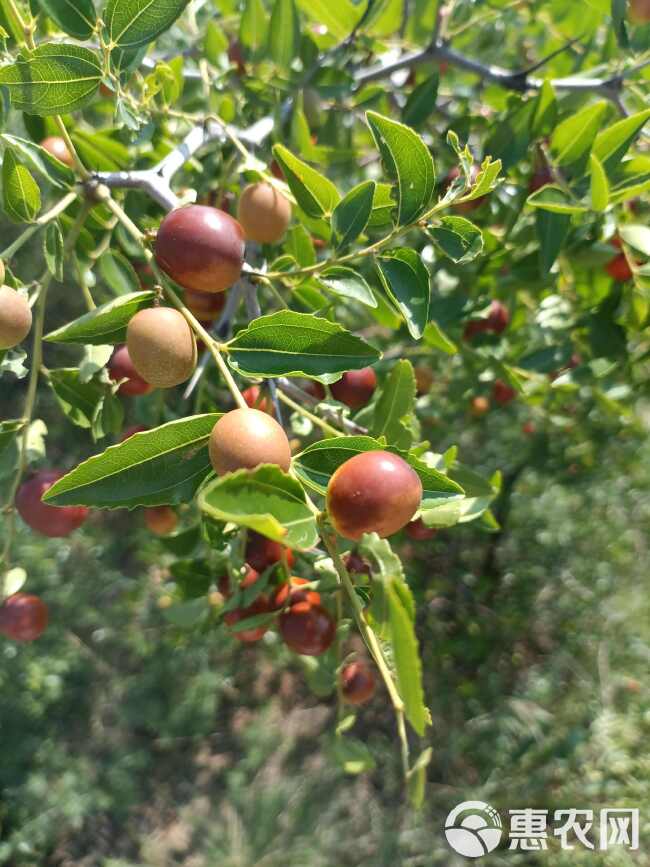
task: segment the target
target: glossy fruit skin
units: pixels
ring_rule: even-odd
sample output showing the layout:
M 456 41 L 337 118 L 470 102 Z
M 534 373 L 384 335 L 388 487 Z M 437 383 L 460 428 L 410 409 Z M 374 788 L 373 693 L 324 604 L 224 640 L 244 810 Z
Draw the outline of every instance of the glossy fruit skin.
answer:
M 342 696 L 347 703 L 354 705 L 361 705 L 367 703 L 374 695 L 376 688 L 376 681 L 373 673 L 369 667 L 365 664 L 360 662 L 352 662 L 345 666 L 341 672 L 340 676 Z
M 434 538 L 437 534 L 437 530 L 425 525 L 421 518 L 407 524 L 405 531 L 408 537 L 415 541 L 426 541 Z
M 65 474 L 60 471 L 51 471 L 41 470 L 20 486 L 16 495 L 15 504 L 18 512 L 23 520 L 30 528 L 39 533 L 52 538 L 59 538 L 66 537 L 83 524 L 88 516 L 89 508 L 77 506 L 54 507 L 40 501 L 43 494 L 57 481 Z
M 358 540 L 365 533 L 376 532 L 382 538 L 396 533 L 410 521 L 420 505 L 423 491 L 419 476 L 401 457 L 385 451 L 369 451 L 354 456 L 339 467 L 329 481 L 327 492 L 327 507 L 333 526 L 340 535 L 347 539 Z
M 147 507 L 144 511 L 144 520 L 147 527 L 152 534 L 159 536 L 166 536 L 172 533 L 175 529 L 178 523 L 178 517 L 172 508 L 166 504 L 161 506 Z
M 40 144 L 48 153 L 69 167 L 74 169 L 74 161 L 65 141 L 62 137 L 56 136 L 48 136 Z
M 239 223 L 223 211 L 213 207 L 198 205 L 188 205 L 170 212 L 161 223 L 156 239 L 155 254 L 158 265 L 169 277 L 185 289 L 211 293 L 220 292 L 230 287 L 239 279 L 244 259 L 245 246 L 243 229 Z
M 637 24 L 644 24 L 650 22 L 650 0 L 630 0 L 629 5 L 629 17 L 631 21 Z
M 365 406 L 371 399 L 377 384 L 376 372 L 370 367 L 360 369 L 344 373 L 340 380 L 330 386 L 331 393 L 335 399 L 355 410 Z
M 488 316 L 482 319 L 469 321 L 466 326 L 463 335 L 466 340 L 470 340 L 476 335 L 482 333 L 491 332 L 495 334 L 500 334 L 508 327 L 510 320 L 510 314 L 508 309 L 501 302 L 494 300 L 491 304 L 488 312 Z
M 292 605 L 279 616 L 279 631 L 286 645 L 295 652 L 302 655 L 318 656 L 324 653 L 331 645 L 335 637 L 336 627 L 334 620 L 327 610 L 319 605 L 312 605 L 307 600 Z
M 186 307 L 202 322 L 210 322 L 214 321 L 223 308 L 225 303 L 225 293 L 213 293 L 201 292 L 190 290 L 185 290 L 184 299 Z
M 273 244 L 279 242 L 285 234 L 290 223 L 292 215 L 291 203 L 274 187 L 270 183 L 260 182 L 245 187 L 241 194 L 238 206 L 237 217 L 244 231 L 245 237 L 250 241 Z
M 493 383 L 492 396 L 496 403 L 502 406 L 505 406 L 517 397 L 517 391 L 506 383 L 499 379 Z
M 262 614 L 268 613 L 271 609 L 268 597 L 264 594 L 260 594 L 251 605 L 244 608 L 238 608 L 226 613 L 223 618 L 227 625 L 231 626 L 242 620 Z M 233 636 L 243 643 L 254 643 L 260 640 L 270 627 L 270 622 L 250 629 L 233 632 Z
M 302 589 L 303 585 L 311 583 L 306 579 L 295 576 L 291 576 L 288 582 L 282 583 L 276 590 L 272 599 L 272 607 L 276 610 L 283 608 L 288 604 L 291 606 L 301 602 L 306 602 L 312 605 L 321 605 L 321 596 L 317 591 Z
M 490 409 L 490 403 L 487 397 L 481 396 L 476 396 L 471 402 L 471 411 L 474 416 L 479 417 L 485 415 Z
M 606 264 L 605 269 L 611 278 L 618 282 L 627 282 L 633 278 L 633 274 L 626 257 L 622 252 L 609 262 Z
M 138 373 L 131 359 L 128 349 L 125 344 L 116 348 L 108 363 L 109 378 L 116 382 L 124 380 L 118 388 L 118 394 L 126 396 L 136 396 L 149 394 L 153 390 L 153 386 L 144 380 Z
M 313 380 L 308 380 L 303 387 L 303 390 L 308 394 L 320 401 L 324 400 L 326 396 L 326 392 L 324 386 L 320 382 Z
M 253 531 L 249 531 L 245 553 L 245 560 L 253 569 L 260 573 L 264 571 L 271 566 L 282 561 L 283 551 L 284 551 L 288 568 L 292 568 L 294 561 L 294 556 L 292 551 L 279 543 L 265 537 Z
M 175 309 L 163 307 L 153 307 L 141 310 L 132 317 L 127 328 L 127 347 L 132 362 L 139 376 L 153 386 L 161 388 L 171 388 L 185 381 L 192 375 L 197 363 L 197 348 L 193 333 L 184 317 Z
M 227 413 L 219 419 L 212 431 L 209 443 L 210 460 L 215 471 L 219 476 L 242 468 L 251 470 L 263 463 L 277 464 L 284 471 L 288 471 L 291 461 L 291 451 L 288 439 L 282 427 L 270 416 L 256 409 L 240 408 Z
M 28 642 L 35 640 L 41 636 L 47 627 L 49 619 L 48 606 L 37 596 L 18 592 L 7 598 L 0 607 L 0 632 L 7 637 L 17 641 Z
M 27 298 L 17 292 L 9 286 L 0 286 L 0 350 L 10 349 L 20 344 L 28 335 L 32 326 L 32 313 Z
M 267 395 L 262 394 L 261 388 L 256 384 L 245 389 L 242 393 L 242 395 L 248 407 L 253 408 L 265 413 L 272 415 L 274 414 L 274 410 L 272 402 Z

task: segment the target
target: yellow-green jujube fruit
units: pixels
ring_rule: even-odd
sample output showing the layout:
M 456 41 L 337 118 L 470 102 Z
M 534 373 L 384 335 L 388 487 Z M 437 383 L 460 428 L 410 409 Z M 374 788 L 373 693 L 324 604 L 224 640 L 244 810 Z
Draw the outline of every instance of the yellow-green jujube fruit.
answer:
M 32 324 L 32 313 L 27 298 L 8 286 L 0 286 L 0 350 L 10 349 L 21 343 L 30 332 Z
M 245 237 L 249 240 L 261 243 L 275 243 L 281 240 L 285 234 L 290 223 L 292 214 L 291 203 L 271 184 L 264 182 L 247 185 L 242 192 L 238 207 L 238 220 L 244 231 Z
M 158 388 L 171 388 L 187 380 L 192 374 L 196 366 L 197 358 L 197 348 L 194 335 L 182 314 L 175 309 L 162 307 L 142 309 L 130 320 L 127 330 L 127 345 L 129 356 L 138 374 L 151 385 Z

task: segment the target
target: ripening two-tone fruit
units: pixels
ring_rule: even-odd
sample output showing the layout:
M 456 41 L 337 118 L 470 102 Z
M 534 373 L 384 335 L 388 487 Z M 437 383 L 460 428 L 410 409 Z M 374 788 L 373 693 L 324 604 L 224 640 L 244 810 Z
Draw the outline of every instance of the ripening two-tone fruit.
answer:
M 245 389 L 242 393 L 242 395 L 248 407 L 257 409 L 262 412 L 272 415 L 274 414 L 274 409 L 273 404 L 269 396 L 263 394 L 259 385 L 254 385 Z
M 76 506 L 54 507 L 42 502 L 42 497 L 56 481 L 63 477 L 64 473 L 60 471 L 49 471 L 41 470 L 20 486 L 16 495 L 15 504 L 19 515 L 30 528 L 43 535 L 54 538 L 59 537 L 66 537 L 84 523 L 89 513 L 89 508 Z
M 158 231 L 155 247 L 155 257 L 160 268 L 173 280 L 186 290 L 214 293 L 221 292 L 234 284 L 240 277 L 244 259 L 245 245 L 243 229 L 239 223 L 223 211 L 213 207 L 198 205 L 188 205 L 170 212 L 162 222 Z
M 135 368 L 126 345 L 117 346 L 107 365 L 110 379 L 121 383 L 118 389 L 118 394 L 126 396 L 136 396 L 149 394 L 153 390 L 152 386 L 141 377 Z
M 276 590 L 272 598 L 272 606 L 275 611 L 284 608 L 287 604 L 291 606 L 301 602 L 307 602 L 312 605 L 321 605 L 321 597 L 318 592 L 310 589 L 304 589 L 305 585 L 311 583 L 306 579 L 295 576 L 290 576 L 289 581 L 281 584 Z
M 264 463 L 275 464 L 285 471 L 289 469 L 291 461 L 291 448 L 287 437 L 281 425 L 269 415 L 256 409 L 240 408 L 229 412 L 222 416 L 215 425 L 210 436 L 209 447 L 210 460 L 216 473 L 221 475 L 241 469 L 251 470 Z
M 143 380 L 153 386 L 159 388 L 171 388 L 185 381 L 192 375 L 197 363 L 197 348 L 194 335 L 182 314 L 173 308 L 154 307 L 141 310 L 132 317 L 127 328 L 127 347 L 130 358 L 136 371 Z
M 369 367 L 344 373 L 341 379 L 331 385 L 330 390 L 333 397 L 353 410 L 359 409 L 367 404 L 373 396 L 377 383 L 375 371 Z
M 10 287 L 3 284 L 0 288 L 0 350 L 10 349 L 20 344 L 30 332 L 32 324 L 32 313 L 27 298 Z
M 29 642 L 35 640 L 41 636 L 47 627 L 49 618 L 47 605 L 37 596 L 20 592 L 6 598 L 0 607 L 0 633 L 13 640 L 24 642 Z
M 385 451 L 369 451 L 354 456 L 339 467 L 329 481 L 327 492 L 327 507 L 331 522 L 338 533 L 346 539 L 357 540 L 365 533 L 375 532 L 382 538 L 396 533 L 410 522 L 420 505 L 423 491 L 419 476 L 401 457 Z
M 246 546 L 244 559 L 251 567 L 259 573 L 263 572 L 272 565 L 282 562 L 284 554 L 288 569 L 294 564 L 294 556 L 292 551 L 278 543 L 253 531 L 249 531 Z
M 239 622 L 256 616 L 266 614 L 271 612 L 271 605 L 267 595 L 262 593 L 248 606 L 244 608 L 237 608 L 224 614 L 224 620 L 228 626 L 233 626 Z M 233 636 L 243 643 L 254 643 L 260 640 L 270 627 L 271 621 L 255 626 L 248 629 L 233 631 Z
M 273 244 L 281 240 L 285 234 L 290 223 L 292 214 L 291 203 L 273 186 L 265 181 L 247 185 L 242 192 L 239 202 L 237 216 L 247 239 L 255 242 Z
M 302 655 L 317 656 L 326 652 L 333 642 L 336 634 L 336 624 L 330 613 L 319 604 L 312 604 L 308 601 L 299 601 L 283 611 L 279 618 L 279 631 L 286 645 L 293 651 Z
M 484 416 L 490 409 L 490 403 L 488 398 L 484 396 L 475 396 L 470 403 L 470 412 L 476 417 Z
M 64 139 L 58 136 L 49 136 L 43 140 L 40 144 L 48 153 L 70 168 L 74 168 L 74 159 Z
M 172 508 L 166 504 L 161 506 L 150 507 L 144 508 L 144 520 L 147 527 L 152 534 L 159 536 L 166 536 L 170 534 L 175 530 L 178 523 L 178 517 Z
M 367 664 L 360 662 L 352 662 L 343 667 L 340 675 L 341 693 L 346 702 L 353 705 L 361 705 L 367 703 L 374 695 L 376 688 L 376 682 L 374 674 Z

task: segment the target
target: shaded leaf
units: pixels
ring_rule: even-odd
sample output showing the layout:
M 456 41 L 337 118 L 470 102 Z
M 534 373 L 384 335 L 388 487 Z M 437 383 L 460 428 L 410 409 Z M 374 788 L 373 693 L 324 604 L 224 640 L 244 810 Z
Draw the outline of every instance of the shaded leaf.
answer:
M 377 258 L 376 263 L 383 286 L 389 297 L 402 316 L 412 337 L 417 340 L 421 337 L 428 320 L 430 293 L 430 275 L 420 256 L 415 250 L 402 247 L 388 251 Z

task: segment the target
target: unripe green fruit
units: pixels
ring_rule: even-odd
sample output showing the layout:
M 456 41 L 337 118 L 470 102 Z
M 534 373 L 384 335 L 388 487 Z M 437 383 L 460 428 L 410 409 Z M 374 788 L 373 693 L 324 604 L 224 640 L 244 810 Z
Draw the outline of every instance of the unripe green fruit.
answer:
M 210 460 L 215 471 L 220 475 L 244 468 L 251 470 L 263 463 L 277 464 L 284 471 L 288 471 L 291 461 L 291 451 L 288 439 L 281 425 L 269 415 L 256 409 L 240 408 L 227 413 L 219 419 L 212 431 L 209 443 Z
M 269 183 L 261 182 L 248 185 L 243 191 L 239 200 L 238 213 L 238 218 L 247 239 L 261 243 L 276 243 L 284 236 L 290 222 L 292 213 L 290 202 Z
M 11 349 L 23 341 L 30 331 L 32 324 L 32 315 L 30 306 L 26 298 L 8 286 L 0 286 L 0 350 Z
M 130 358 L 138 374 L 151 385 L 160 388 L 171 388 L 187 380 L 193 373 L 197 360 L 197 349 L 194 336 L 184 317 L 177 311 L 171 308 L 158 307 L 141 310 L 130 320 L 127 330 L 127 346 Z
M 422 496 L 422 484 L 416 472 L 401 457 L 385 451 L 368 451 L 354 456 L 339 467 L 330 479 L 327 491 L 327 505 L 330 518 L 337 532 L 346 539 L 359 540 L 364 533 L 376 532 L 382 538 L 392 535 L 408 524 L 419 507 Z

